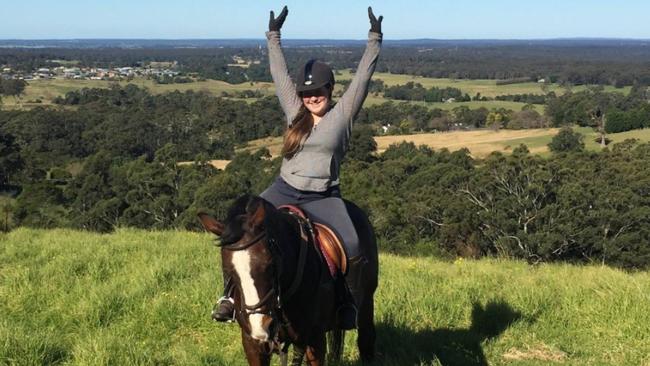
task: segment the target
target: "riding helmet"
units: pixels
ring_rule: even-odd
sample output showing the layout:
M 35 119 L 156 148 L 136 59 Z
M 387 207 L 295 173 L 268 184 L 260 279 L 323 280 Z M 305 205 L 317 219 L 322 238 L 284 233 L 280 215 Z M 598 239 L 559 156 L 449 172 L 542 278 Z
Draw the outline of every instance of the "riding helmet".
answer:
M 298 73 L 296 81 L 296 89 L 298 93 L 306 91 L 315 90 L 329 84 L 331 89 L 333 89 L 335 82 L 333 71 L 328 64 L 318 60 L 312 59 L 306 63 L 304 67 Z

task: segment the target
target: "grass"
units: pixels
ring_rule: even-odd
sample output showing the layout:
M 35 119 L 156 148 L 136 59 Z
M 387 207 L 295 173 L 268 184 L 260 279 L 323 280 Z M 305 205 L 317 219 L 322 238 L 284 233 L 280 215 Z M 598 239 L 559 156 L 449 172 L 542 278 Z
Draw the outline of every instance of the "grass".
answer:
M 384 136 L 379 136 L 375 137 L 377 144 L 380 153 L 386 150 L 390 145 L 404 141 L 412 142 L 418 145 L 426 145 L 432 148 L 437 149 L 447 148 L 452 151 L 468 148 L 473 156 L 478 157 L 483 157 L 494 151 L 502 151 L 507 152 L 522 143 L 525 143 L 533 153 L 538 153 L 546 150 L 546 145 L 557 132 L 557 129 L 532 129 L 530 130 L 501 130 L 497 132 L 490 130 L 460 131 L 437 133 L 406 135 Z
M 245 365 L 238 328 L 234 325 L 214 324 L 208 318 L 216 290 L 222 288 L 218 253 L 209 234 L 172 231 L 156 232 L 122 229 L 113 234 L 105 235 L 66 230 L 35 230 L 22 228 L 0 236 L 0 340 L 0 364 L 64 364 L 68 365 L 105 364 L 186 364 Z M 648 272 L 629 273 L 601 266 L 577 266 L 562 264 L 528 265 L 519 261 L 490 259 L 477 261 L 459 260 L 448 262 L 430 258 L 405 258 L 389 255 L 380 255 L 380 284 L 376 298 L 379 363 L 385 365 L 547 365 L 650 365 L 650 314 L 647 310 L 650 299 L 650 276 Z M 354 331 L 346 339 L 345 364 L 355 364 L 358 356 L 353 344 L 356 335 Z
M 364 107 L 379 105 L 392 100 L 395 104 L 405 103 L 424 106 L 430 109 L 437 108 L 448 111 L 461 106 L 466 106 L 472 109 L 485 108 L 489 110 L 501 108 L 509 109 L 515 111 L 521 111 L 523 107 L 527 105 L 527 103 L 507 101 L 498 101 L 494 100 L 490 101 L 480 101 L 458 102 L 451 103 L 437 102 L 411 101 L 403 101 L 387 99 L 380 96 L 368 95 L 364 103 Z M 533 106 L 535 110 L 541 114 L 544 114 L 544 105 L 535 104 Z
M 374 78 L 383 80 L 387 85 L 403 85 L 410 81 L 421 83 L 425 88 L 436 87 L 455 87 L 472 96 L 480 92 L 482 96 L 492 97 L 510 94 L 544 94 L 540 84 L 535 82 L 501 85 L 496 85 L 496 80 L 479 80 L 447 79 L 416 77 L 408 75 L 384 73 L 375 73 Z M 22 109 L 45 105 L 52 105 L 53 99 L 70 91 L 86 88 L 107 88 L 115 82 L 95 80 L 50 79 L 51 80 L 30 80 L 24 94 L 19 97 L 3 97 L 3 107 L 10 109 Z M 177 90 L 183 92 L 188 90 L 205 91 L 219 97 L 222 92 L 238 92 L 246 90 L 258 90 L 264 95 L 272 95 L 276 92 L 272 83 L 256 82 L 233 84 L 215 80 L 198 81 L 193 83 L 179 84 L 157 84 L 150 80 L 142 78 L 136 78 L 130 81 L 118 82 L 122 85 L 131 84 L 146 88 L 156 95 Z M 473 102 L 441 103 L 407 102 L 424 105 L 430 108 L 438 108 L 449 110 L 462 105 L 468 106 L 473 109 L 483 107 L 490 109 L 495 108 L 504 108 L 519 111 L 526 103 L 503 101 L 495 101 Z M 364 105 L 369 106 L 383 103 L 389 100 L 382 97 L 377 97 L 369 95 Z M 568 90 L 557 84 L 550 84 L 547 89 L 561 95 Z M 605 86 L 605 91 L 612 92 L 629 93 L 630 87 L 618 89 L 611 86 Z M 336 78 L 343 80 L 352 78 L 350 70 L 342 70 Z M 575 91 L 584 90 L 587 86 L 579 86 L 571 89 Z M 535 105 L 536 111 L 543 113 L 543 106 Z M 243 99 L 248 102 L 253 102 L 253 98 Z
M 68 92 L 85 88 L 108 88 L 116 82 L 97 80 L 49 79 L 51 80 L 30 80 L 25 90 L 24 94 L 19 97 L 3 97 L 3 107 L 10 108 L 28 108 L 43 105 L 52 105 L 52 102 L 56 97 L 65 95 Z M 136 78 L 130 81 L 123 81 L 118 83 L 123 86 L 129 84 L 133 84 L 147 89 L 155 94 L 160 94 L 177 90 L 184 92 L 188 90 L 201 91 L 205 91 L 214 95 L 220 96 L 222 92 L 235 92 L 247 90 L 258 90 L 265 95 L 274 95 L 274 88 L 272 84 L 259 82 L 252 83 L 232 84 L 221 81 L 213 80 L 199 81 L 191 83 L 177 84 L 157 84 L 150 80 L 142 78 Z M 36 100 L 41 100 L 41 103 L 32 103 Z
M 521 144 L 526 144 L 532 154 L 549 155 L 548 145 L 559 130 L 555 128 L 548 129 L 502 130 L 496 132 L 491 130 L 457 131 L 437 133 L 429 133 L 405 135 L 376 136 L 377 148 L 380 154 L 392 144 L 399 143 L 403 141 L 412 142 L 418 145 L 426 145 L 435 149 L 447 148 L 451 151 L 467 148 L 474 157 L 484 157 L 494 151 L 509 152 Z M 251 141 L 242 149 L 253 152 L 263 147 L 269 148 L 272 156 L 279 156 L 282 145 L 282 137 L 269 137 Z M 626 139 L 636 138 L 643 142 L 650 142 L 650 129 L 645 129 L 607 135 L 614 143 L 621 142 Z M 599 134 L 589 127 L 584 127 L 574 129 L 583 134 L 587 150 L 597 151 L 601 149 L 596 140 Z
M 496 80 L 482 79 L 476 79 L 472 80 L 466 79 L 432 78 L 414 76 L 402 74 L 396 74 L 375 72 L 373 76 L 374 80 L 381 79 L 387 86 L 403 85 L 410 81 L 422 84 L 424 88 L 438 87 L 439 88 L 452 87 L 457 88 L 473 97 L 478 93 L 487 97 L 495 97 L 499 95 L 520 94 L 545 94 L 540 84 L 536 82 L 531 82 L 502 85 L 496 85 Z M 567 89 L 557 84 L 548 84 L 548 92 L 552 91 L 557 94 L 561 94 L 565 93 Z M 626 87 L 618 89 L 612 86 L 605 86 L 605 91 L 610 92 L 617 92 L 628 94 L 632 87 Z M 335 77 L 342 80 L 351 79 L 352 75 L 349 70 L 343 70 Z M 570 89 L 576 91 L 584 90 L 588 86 L 575 86 Z

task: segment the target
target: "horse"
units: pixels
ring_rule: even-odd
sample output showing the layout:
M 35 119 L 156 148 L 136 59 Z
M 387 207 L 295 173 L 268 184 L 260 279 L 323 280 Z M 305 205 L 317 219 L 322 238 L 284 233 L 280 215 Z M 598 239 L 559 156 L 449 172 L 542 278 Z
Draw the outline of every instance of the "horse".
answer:
M 269 365 L 273 353 L 279 354 L 284 365 L 287 361 L 287 350 L 290 344 L 294 349 L 293 364 L 300 365 L 305 355 L 308 364 L 315 366 L 324 364 L 329 340 L 330 351 L 327 358 L 339 362 L 342 352 L 342 346 L 345 333 L 337 326 L 336 317 L 337 304 L 334 281 L 320 252 L 310 240 L 307 226 L 293 214 L 276 208 L 261 197 L 245 195 L 235 201 L 228 211 L 225 221 L 221 223 L 206 213 L 197 214 L 204 228 L 220 237 L 221 255 L 223 269 L 231 274 L 236 284 L 234 298 L 236 319 L 241 329 L 242 344 L 249 365 Z M 358 348 L 362 362 L 371 362 L 375 355 L 374 295 L 378 282 L 378 260 L 376 240 L 371 225 L 363 210 L 347 200 L 346 205 L 359 236 L 362 254 L 367 261 L 360 274 L 363 287 L 353 295 L 357 310 Z

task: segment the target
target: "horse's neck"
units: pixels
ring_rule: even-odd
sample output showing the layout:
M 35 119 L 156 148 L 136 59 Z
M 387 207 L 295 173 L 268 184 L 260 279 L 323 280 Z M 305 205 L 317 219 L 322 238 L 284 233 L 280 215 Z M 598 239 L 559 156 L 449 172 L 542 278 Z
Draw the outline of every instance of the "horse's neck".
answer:
M 281 220 L 276 220 L 280 224 L 275 231 L 280 237 L 276 238 L 282 254 L 282 281 L 284 286 L 289 286 L 297 275 L 307 278 L 312 276 L 305 276 L 305 271 L 314 271 L 319 267 L 314 265 L 318 260 L 318 256 L 313 245 L 303 242 L 300 224 L 295 217 L 287 213 L 282 212 Z M 301 246 L 306 252 L 306 262 L 301 264 L 299 259 Z

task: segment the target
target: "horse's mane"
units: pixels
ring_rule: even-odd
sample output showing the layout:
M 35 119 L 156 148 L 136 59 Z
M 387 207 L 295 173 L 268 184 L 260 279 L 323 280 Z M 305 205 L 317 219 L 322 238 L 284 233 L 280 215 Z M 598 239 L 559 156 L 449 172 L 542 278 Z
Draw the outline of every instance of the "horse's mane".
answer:
M 247 212 L 247 208 L 254 197 L 248 194 L 238 198 L 230 207 L 228 211 L 224 222 L 225 228 L 220 240 L 224 244 L 229 244 L 234 243 L 241 239 L 244 234 L 243 223 Z

